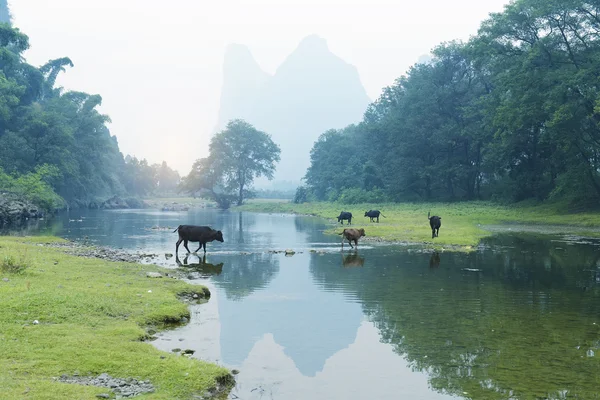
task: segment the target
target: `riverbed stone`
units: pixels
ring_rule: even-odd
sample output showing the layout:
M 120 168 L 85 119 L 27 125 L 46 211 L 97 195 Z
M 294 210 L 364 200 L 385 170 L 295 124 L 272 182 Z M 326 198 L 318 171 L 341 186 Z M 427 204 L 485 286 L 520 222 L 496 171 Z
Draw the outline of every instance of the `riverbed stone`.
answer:
M 147 277 L 152 278 L 161 278 L 164 276 L 161 273 L 157 272 L 147 272 L 146 275 Z

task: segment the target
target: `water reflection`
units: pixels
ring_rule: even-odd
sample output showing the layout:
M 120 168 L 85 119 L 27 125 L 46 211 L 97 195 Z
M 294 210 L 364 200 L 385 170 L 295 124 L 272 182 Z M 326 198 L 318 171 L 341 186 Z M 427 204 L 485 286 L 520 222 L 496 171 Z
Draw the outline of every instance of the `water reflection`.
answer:
M 364 257 L 359 256 L 357 250 L 352 253 L 344 256 L 342 253 L 342 265 L 347 268 L 350 267 L 363 267 L 365 261 Z
M 187 271 L 198 272 L 202 277 L 206 277 L 214 275 L 218 275 L 222 274 L 224 262 L 217 264 L 206 263 L 206 256 L 205 254 L 200 261 L 200 257 L 189 254 L 183 259 L 183 262 L 180 260 L 178 255 L 176 255 L 176 262 L 179 267 L 185 267 Z M 198 262 L 194 263 L 189 262 L 190 257 L 198 259 Z
M 597 398 L 600 368 L 600 360 L 594 356 L 600 347 L 600 287 L 595 280 L 598 261 L 598 242 L 592 243 L 524 237 L 503 236 L 486 241 L 487 249 L 473 254 L 444 254 L 444 270 L 434 268 L 424 271 L 419 266 L 425 254 L 403 252 L 371 252 L 364 267 L 350 271 L 329 267 L 318 257 L 312 258 L 310 270 L 315 279 L 328 289 L 340 291 L 362 303 L 364 312 L 380 331 L 383 342 L 392 345 L 396 353 L 405 357 L 414 370 L 429 373 L 431 387 L 440 393 L 473 398 L 499 399 L 510 398 Z M 431 255 L 429 261 L 436 265 L 439 257 Z M 581 286 L 590 288 L 582 293 Z
M 255 253 L 251 254 L 245 254 L 234 257 L 228 258 L 227 266 L 224 270 L 222 274 L 214 278 L 215 285 L 223 289 L 228 299 L 239 301 L 250 295 L 256 290 L 264 288 L 269 285 L 272 280 L 277 274 L 279 270 L 279 259 L 270 254 L 262 253 Z
M 360 305 L 348 301 L 338 293 L 320 290 L 314 283 L 312 278 L 306 271 L 305 267 L 309 260 L 309 254 L 298 254 L 291 257 L 280 255 L 269 255 L 270 262 L 278 266 L 279 272 L 269 284 L 267 290 L 257 290 L 252 293 L 242 289 L 244 296 L 243 301 L 232 301 L 231 287 L 239 285 L 243 280 L 236 280 L 237 284 L 230 283 L 229 289 L 225 288 L 225 297 L 220 290 L 217 295 L 219 318 L 221 326 L 220 338 L 222 361 L 227 365 L 240 366 L 248 359 L 258 340 L 269 334 L 302 375 L 312 377 L 322 370 L 327 359 L 348 346 L 353 342 L 363 317 Z M 230 268 L 228 262 L 223 274 L 213 279 L 216 285 L 220 286 L 226 283 Z M 329 254 L 324 257 L 331 261 L 335 259 L 339 269 L 339 254 Z M 285 268 L 280 268 L 279 263 L 285 263 Z M 267 266 L 263 264 L 256 271 Z M 271 357 L 267 353 L 263 357 Z
M 441 261 L 439 253 L 436 251 L 434 251 L 431 256 L 429 262 L 429 267 L 432 268 L 438 268 L 440 265 L 440 261 Z

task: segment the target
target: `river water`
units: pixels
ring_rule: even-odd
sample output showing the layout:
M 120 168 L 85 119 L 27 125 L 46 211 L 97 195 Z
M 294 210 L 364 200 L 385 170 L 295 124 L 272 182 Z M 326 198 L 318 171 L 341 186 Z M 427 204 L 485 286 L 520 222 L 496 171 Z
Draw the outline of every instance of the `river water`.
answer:
M 340 236 L 322 234 L 332 223 L 318 218 L 284 215 L 195 209 L 183 213 L 140 210 L 116 211 L 75 211 L 32 227 L 30 232 L 47 233 L 130 251 L 159 254 L 155 261 L 168 268 L 185 268 L 190 282 L 207 285 L 213 294 L 208 303 L 192 307 L 190 324 L 161 334 L 152 344 L 168 352 L 175 348 L 196 350 L 194 357 L 239 370 L 230 399 L 589 399 L 600 397 L 600 241 L 565 235 L 543 235 L 528 233 L 498 234 L 484 241 L 477 251 L 467 254 L 425 252 L 418 246 L 384 245 L 362 241 L 357 251 L 340 247 Z M 172 232 L 179 224 L 209 225 L 222 231 L 226 242 L 207 243 L 207 255 L 187 255 L 182 245 L 178 258 L 165 259 L 164 253 L 174 253 L 177 234 Z M 297 252 L 292 256 L 272 252 L 290 248 Z

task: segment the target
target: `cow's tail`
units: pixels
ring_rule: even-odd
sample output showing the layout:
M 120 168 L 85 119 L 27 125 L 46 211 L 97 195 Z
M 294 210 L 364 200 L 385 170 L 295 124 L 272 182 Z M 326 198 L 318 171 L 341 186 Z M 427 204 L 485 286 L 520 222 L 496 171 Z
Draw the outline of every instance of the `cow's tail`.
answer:
M 430 219 L 430 212 L 428 212 L 428 219 Z
M 385 215 L 384 215 L 381 213 L 380 212 L 381 216 L 384 216 L 382 217 L 386 218 Z
M 178 231 L 181 227 L 181 225 L 177 227 L 173 232 L 173 233 Z

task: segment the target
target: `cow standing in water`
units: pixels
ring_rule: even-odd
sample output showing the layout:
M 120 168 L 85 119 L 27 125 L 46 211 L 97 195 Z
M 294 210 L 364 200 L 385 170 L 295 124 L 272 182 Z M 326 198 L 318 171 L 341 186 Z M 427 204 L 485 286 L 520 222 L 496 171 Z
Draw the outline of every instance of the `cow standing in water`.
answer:
M 213 229 L 207 226 L 181 225 L 173 232 L 179 232 L 179 239 L 176 244 L 176 254 L 177 256 L 179 244 L 183 241 L 184 245 L 189 254 L 190 251 L 187 245 L 188 241 L 193 242 L 199 242 L 199 246 L 195 253 L 203 247 L 205 254 L 206 252 L 206 243 L 216 240 L 220 242 L 224 242 L 222 232 Z
M 439 229 L 441 226 L 441 217 L 437 216 L 430 216 L 430 212 L 428 212 L 428 217 L 432 231 L 432 239 L 439 236 Z
M 351 247 L 355 247 L 351 244 L 353 240 L 357 248 L 358 246 L 358 241 L 362 236 L 366 236 L 363 228 L 358 229 L 352 228 L 345 228 L 342 233 L 339 233 L 339 235 L 342 235 L 342 251 L 343 249 L 344 241 L 347 239 Z

